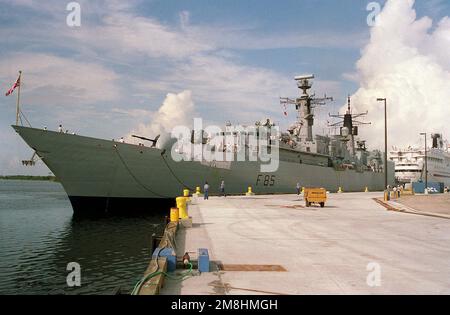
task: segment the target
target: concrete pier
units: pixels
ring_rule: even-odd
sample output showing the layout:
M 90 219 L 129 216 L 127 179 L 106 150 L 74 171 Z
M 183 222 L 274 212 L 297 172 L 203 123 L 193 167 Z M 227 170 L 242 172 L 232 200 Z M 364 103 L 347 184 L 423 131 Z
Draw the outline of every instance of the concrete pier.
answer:
M 442 194 L 418 194 L 411 196 L 403 196 L 400 198 L 393 201 L 399 203 L 409 208 L 411 208 L 415 211 L 419 213 L 431 214 L 448 218 L 450 218 L 450 193 L 446 193 Z
M 176 240 L 178 257 L 187 252 L 196 252 L 198 248 L 208 248 L 214 271 L 189 278 L 183 281 L 166 281 L 159 294 L 397 294 L 450 294 L 450 220 L 434 217 L 389 211 L 372 199 L 383 196 L 381 192 L 330 194 L 325 208 L 315 207 L 306 208 L 303 200 L 296 195 L 210 197 L 208 201 L 200 200 L 189 208 L 189 215 L 193 217 L 193 228 L 178 230 Z M 219 266 L 227 270 L 219 270 Z

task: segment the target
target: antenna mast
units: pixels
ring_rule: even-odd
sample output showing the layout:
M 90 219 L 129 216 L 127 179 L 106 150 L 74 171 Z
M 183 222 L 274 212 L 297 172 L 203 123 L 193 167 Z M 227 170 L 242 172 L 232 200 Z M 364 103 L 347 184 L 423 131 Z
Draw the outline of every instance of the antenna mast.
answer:
M 354 136 L 358 136 L 358 126 L 361 125 L 371 124 L 370 122 L 366 123 L 361 121 L 356 120 L 356 118 L 365 116 L 369 113 L 367 111 L 363 113 L 356 114 L 352 114 L 351 109 L 351 100 L 349 95 L 347 101 L 347 110 L 345 114 L 329 114 L 329 117 L 337 118 L 342 120 L 335 123 L 328 125 L 331 127 L 340 126 L 340 135 L 343 141 L 347 142 L 347 147 L 350 153 L 353 155 L 355 154 L 355 145 Z
M 297 118 L 297 124 L 301 127 L 305 126 L 308 128 L 300 128 L 300 134 L 297 136 L 302 140 L 309 141 L 313 141 L 313 137 L 312 128 L 314 124 L 314 108 L 319 105 L 325 105 L 327 101 L 333 101 L 333 97 L 327 97 L 326 95 L 322 98 L 316 98 L 314 94 L 309 96 L 308 91 L 312 86 L 312 80 L 314 79 L 314 75 L 305 75 L 297 76 L 294 78 L 297 82 L 298 88 L 302 91 L 300 97 L 295 99 L 285 98 L 280 98 L 280 105 L 294 104 L 298 113 Z

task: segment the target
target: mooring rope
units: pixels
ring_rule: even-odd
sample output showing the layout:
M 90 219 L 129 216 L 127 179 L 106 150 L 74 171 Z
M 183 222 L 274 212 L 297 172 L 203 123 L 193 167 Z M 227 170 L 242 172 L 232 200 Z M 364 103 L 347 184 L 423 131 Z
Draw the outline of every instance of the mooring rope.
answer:
M 165 164 L 171 173 L 178 182 L 184 187 L 188 188 L 188 189 L 193 191 L 193 188 L 190 187 L 181 181 L 175 174 L 168 164 L 164 157 L 164 151 L 161 155 L 162 158 Z
M 114 148 L 119 158 L 124 166 L 127 170 L 128 172 L 141 187 L 153 194 L 160 197 L 167 198 L 171 198 L 168 196 L 162 195 L 155 192 L 147 187 L 139 180 L 137 178 L 132 172 L 126 164 L 119 152 L 117 148 L 117 145 L 114 145 Z

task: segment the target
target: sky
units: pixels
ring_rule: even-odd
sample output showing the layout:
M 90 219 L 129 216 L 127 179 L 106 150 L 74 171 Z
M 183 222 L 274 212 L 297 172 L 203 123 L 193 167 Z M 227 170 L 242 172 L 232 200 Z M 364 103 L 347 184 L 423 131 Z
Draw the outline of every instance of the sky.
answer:
M 355 110 L 371 112 L 371 126 L 365 126 L 369 148 L 381 147 L 379 108 L 373 101 L 374 95 L 384 94 L 401 106 L 390 110 L 394 121 L 405 125 L 390 125 L 390 138 L 398 145 L 420 144 L 420 138 L 405 131 L 412 120 L 399 115 L 405 108 L 415 120 L 428 114 L 419 108 L 431 108 L 430 122 L 438 121 L 437 128 L 450 139 L 447 109 L 442 108 L 446 90 L 450 91 L 448 58 L 450 37 L 450 2 L 443 0 L 397 0 L 377 1 L 382 9 L 378 26 L 368 25 L 368 4 L 373 1 L 349 0 L 332 1 L 320 0 L 247 0 L 209 1 L 203 0 L 99 1 L 77 1 L 81 9 L 81 26 L 67 26 L 68 1 L 54 0 L 0 0 L 0 86 L 5 93 L 15 81 L 19 70 L 23 71 L 21 98 L 22 111 L 34 127 L 56 129 L 59 124 L 78 134 L 115 140 L 136 130 L 149 137 L 155 136 L 151 127 L 156 119 L 185 121 L 194 116 L 221 126 L 227 121 L 235 123 L 251 123 L 269 117 L 283 128 L 295 119 L 295 112 L 291 107 L 286 118 L 278 100 L 280 96 L 295 97 L 298 93 L 293 76 L 305 73 L 315 73 L 314 92 L 318 95 L 334 96 L 334 102 L 317 109 L 316 133 L 326 132 L 326 116 L 341 111 L 348 94 L 354 96 Z M 49 174 L 42 162 L 33 167 L 23 167 L 20 161 L 31 157 L 32 152 L 10 126 L 15 122 L 16 90 L 12 96 L 0 96 L 0 174 Z M 440 90 L 427 100 L 425 78 Z M 430 124 L 423 122 L 414 132 L 427 129 Z M 420 100 L 413 109 L 408 105 Z M 165 113 L 167 108 L 178 114 Z

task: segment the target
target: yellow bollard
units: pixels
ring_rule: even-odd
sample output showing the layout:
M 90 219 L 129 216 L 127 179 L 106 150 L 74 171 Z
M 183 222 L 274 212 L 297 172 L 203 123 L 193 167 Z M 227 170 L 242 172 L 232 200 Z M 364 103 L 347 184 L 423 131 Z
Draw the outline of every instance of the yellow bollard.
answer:
M 173 206 L 170 210 L 170 221 L 173 222 L 178 222 L 179 220 L 179 209 L 174 207 Z
M 189 189 L 184 189 L 183 192 L 183 196 L 186 197 L 186 202 L 189 203 L 191 202 L 191 198 L 189 196 L 190 192 Z
M 177 197 L 176 200 L 177 207 L 179 210 L 179 216 L 181 219 L 185 219 L 189 217 L 188 215 L 187 204 L 187 197 Z
M 302 187 L 301 193 L 304 194 L 305 188 L 306 187 Z
M 365 192 L 369 192 L 367 185 L 365 188 Z
M 389 191 L 384 191 L 384 201 L 389 201 Z
M 247 196 L 254 195 L 254 193 L 252 191 L 252 187 L 250 186 L 249 185 L 248 190 L 246 194 Z
M 343 192 L 341 186 L 339 186 L 337 193 L 342 193 Z
M 196 194 L 199 195 L 201 194 L 201 190 L 199 186 L 197 186 L 196 189 Z

